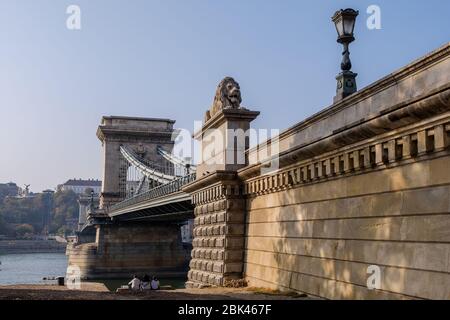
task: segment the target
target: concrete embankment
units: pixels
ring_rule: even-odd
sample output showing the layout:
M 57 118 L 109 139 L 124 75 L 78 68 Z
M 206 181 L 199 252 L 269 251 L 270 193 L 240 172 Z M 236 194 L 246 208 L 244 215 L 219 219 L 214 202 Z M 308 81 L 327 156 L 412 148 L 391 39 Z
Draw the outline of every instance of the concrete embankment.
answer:
M 66 248 L 66 243 L 60 242 L 53 240 L 0 240 L 0 254 L 13 254 L 36 253 L 64 253 Z

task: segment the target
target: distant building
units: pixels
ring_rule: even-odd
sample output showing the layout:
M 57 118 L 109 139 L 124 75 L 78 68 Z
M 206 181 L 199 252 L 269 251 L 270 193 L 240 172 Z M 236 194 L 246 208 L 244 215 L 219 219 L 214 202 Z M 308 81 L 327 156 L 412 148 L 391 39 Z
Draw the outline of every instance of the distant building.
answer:
M 0 193 L 3 197 L 10 196 L 17 196 L 19 193 L 20 188 L 18 187 L 16 183 L 11 182 L 3 184 L 2 182 L 0 185 Z
M 12 182 L 11 182 L 4 184 L 0 184 L 0 200 L 6 197 L 11 198 L 32 198 L 36 196 L 36 194 L 32 193 L 29 189 L 30 185 L 25 185 L 24 184 L 25 188 L 20 188 L 22 187 L 17 186 L 17 184 Z
M 71 179 L 64 183 L 65 184 L 58 185 L 57 190 L 60 191 L 66 191 L 70 190 L 76 193 L 77 194 L 85 194 L 87 189 L 91 189 L 93 190 L 95 194 L 100 194 L 102 182 L 98 180 L 91 179 L 87 180 L 77 179 Z

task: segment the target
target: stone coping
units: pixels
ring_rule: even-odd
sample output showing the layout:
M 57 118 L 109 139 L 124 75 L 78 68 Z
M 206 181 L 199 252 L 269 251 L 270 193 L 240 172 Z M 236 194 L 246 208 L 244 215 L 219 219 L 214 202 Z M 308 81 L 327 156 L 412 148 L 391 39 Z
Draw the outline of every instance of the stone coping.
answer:
M 420 96 L 390 107 L 385 109 L 378 114 L 348 125 L 335 131 L 330 135 L 302 145 L 295 146 L 277 155 L 279 162 L 280 168 L 301 160 L 313 157 L 340 147 L 379 135 L 388 131 L 396 129 L 426 118 L 439 114 L 450 111 L 450 83 Z M 271 162 L 271 157 L 263 161 L 243 168 L 238 171 L 239 177 L 246 179 L 259 174 L 260 167 Z
M 131 136 L 140 136 L 152 138 L 158 137 L 165 138 L 171 138 L 174 132 L 173 130 L 164 129 L 158 130 L 144 130 L 140 128 L 139 129 L 127 128 L 129 129 L 122 128 L 118 128 L 113 126 L 109 126 L 99 125 L 97 132 L 97 137 L 102 141 L 106 139 L 105 135 L 122 136 L 128 137 Z M 175 142 L 170 140 L 166 143 L 173 143 Z
M 144 122 L 167 122 L 173 124 L 177 121 L 175 120 L 168 119 L 162 118 L 156 118 L 142 117 L 122 116 L 104 116 L 102 117 L 102 121 L 105 120 L 130 120 Z
M 220 170 L 198 178 L 193 182 L 189 184 L 182 188 L 182 191 L 186 193 L 191 193 L 198 190 L 206 187 L 210 187 L 214 184 L 218 182 L 225 181 L 234 181 L 238 182 L 238 178 L 235 171 L 230 171 Z
M 254 120 L 260 113 L 259 111 L 251 111 L 247 109 L 243 108 L 237 109 L 233 109 L 224 109 L 216 114 L 203 125 L 202 129 L 194 133 L 193 136 L 196 139 L 200 139 L 203 132 L 209 129 L 217 128 L 223 123 L 227 120 L 246 121 L 250 122 Z

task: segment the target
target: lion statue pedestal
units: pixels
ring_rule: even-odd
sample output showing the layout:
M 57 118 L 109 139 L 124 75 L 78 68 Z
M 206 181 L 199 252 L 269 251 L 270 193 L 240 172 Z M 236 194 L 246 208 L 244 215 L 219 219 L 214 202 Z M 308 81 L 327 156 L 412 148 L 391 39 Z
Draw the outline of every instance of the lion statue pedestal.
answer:
M 238 83 L 231 77 L 226 77 L 218 85 L 212 107 L 205 113 L 205 122 L 201 130 L 193 136 L 201 142 L 202 150 L 201 161 L 197 168 L 197 179 L 219 170 L 232 171 L 238 170 L 246 165 L 245 152 L 249 147 L 249 136 L 250 122 L 254 120 L 260 113 L 239 106 L 242 101 L 240 87 Z

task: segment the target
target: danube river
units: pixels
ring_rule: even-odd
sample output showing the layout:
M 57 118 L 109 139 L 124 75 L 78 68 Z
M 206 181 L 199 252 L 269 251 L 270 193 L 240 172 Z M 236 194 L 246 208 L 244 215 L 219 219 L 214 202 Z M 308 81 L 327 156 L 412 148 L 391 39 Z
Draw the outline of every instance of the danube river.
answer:
M 0 255 L 0 285 L 29 284 L 49 284 L 56 283 L 56 281 L 46 281 L 42 278 L 55 278 L 61 276 L 65 276 L 67 267 L 67 256 L 63 253 L 36 253 L 32 254 L 12 254 Z M 97 280 L 96 282 L 104 283 L 110 290 L 114 291 L 120 286 L 128 283 L 131 279 L 131 274 L 129 279 L 107 280 Z M 175 288 L 184 288 L 185 278 L 180 278 L 164 279 L 160 279 L 161 285 L 169 285 Z
M 67 256 L 63 253 L 32 253 L 30 254 L 12 254 L 0 255 L 0 285 L 23 284 L 39 284 L 50 283 L 43 280 L 44 277 L 48 278 L 54 277 L 65 276 L 67 265 Z

